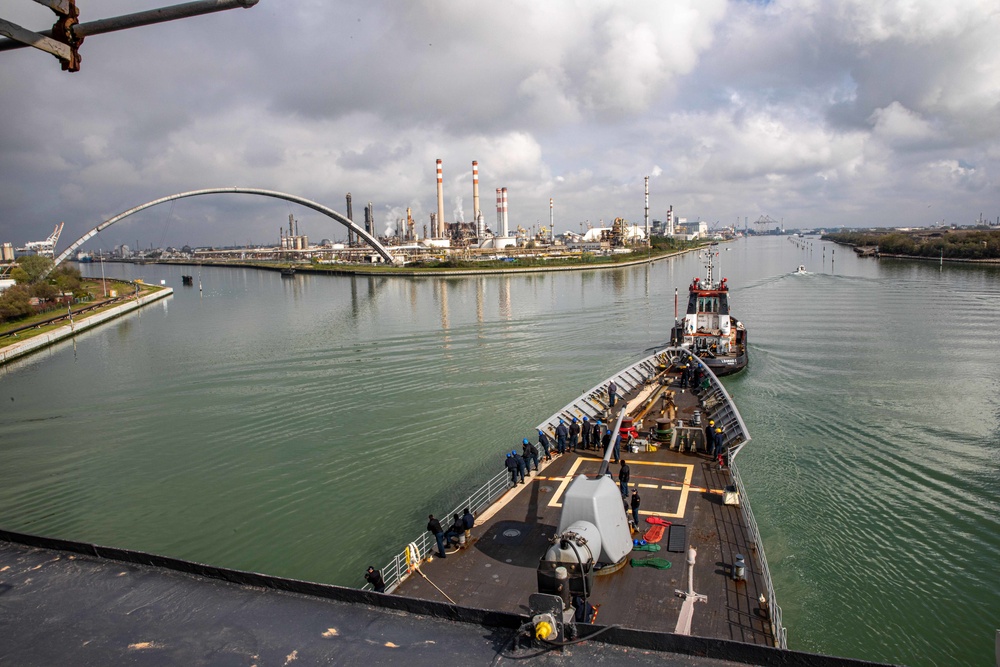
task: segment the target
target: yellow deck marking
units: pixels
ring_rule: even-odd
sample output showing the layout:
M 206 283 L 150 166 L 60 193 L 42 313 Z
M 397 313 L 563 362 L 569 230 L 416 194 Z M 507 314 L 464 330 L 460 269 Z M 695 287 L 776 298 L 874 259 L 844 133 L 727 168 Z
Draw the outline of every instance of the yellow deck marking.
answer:
M 583 461 L 595 461 L 595 459 L 579 457 L 574 462 L 564 479 L 562 480 L 552 498 L 547 505 L 550 507 L 562 507 L 560 499 L 566 488 L 575 475 L 575 472 Z
M 686 469 L 683 483 L 680 489 L 680 497 L 679 497 L 676 511 L 672 513 L 663 514 L 663 516 L 674 518 L 682 518 L 686 510 L 686 506 L 691 486 L 691 480 L 693 476 L 694 465 L 690 464 L 660 464 L 663 465 L 673 465 L 676 467 L 681 467 Z M 666 487 L 670 490 L 676 489 L 677 487 L 670 488 Z
M 688 495 L 691 491 L 700 492 L 707 492 L 704 488 L 690 486 L 694 470 L 694 464 L 680 464 L 660 462 L 633 461 L 632 466 L 641 466 L 645 465 L 678 468 L 684 469 L 684 480 L 679 484 L 639 484 L 640 488 L 655 489 L 680 492 L 675 512 L 670 513 L 647 511 L 640 510 L 640 514 L 644 514 L 674 518 L 682 518 L 686 510 Z M 568 485 L 577 475 L 577 470 L 583 461 L 600 463 L 602 459 L 579 457 L 574 462 L 566 476 L 561 478 L 553 477 L 548 479 L 561 481 L 547 507 L 562 508 L 561 498 Z

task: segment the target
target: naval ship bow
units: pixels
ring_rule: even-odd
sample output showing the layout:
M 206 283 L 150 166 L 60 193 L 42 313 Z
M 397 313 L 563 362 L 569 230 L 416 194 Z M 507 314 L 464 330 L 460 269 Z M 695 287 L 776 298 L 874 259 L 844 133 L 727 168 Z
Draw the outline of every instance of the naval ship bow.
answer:
M 733 401 L 705 361 L 684 347 L 668 347 L 640 360 L 587 391 L 536 427 L 552 440 L 553 457 L 527 476 L 526 484 L 512 484 L 508 472 L 500 472 L 449 513 L 436 514 L 447 527 L 447 518 L 470 508 L 476 515 L 475 527 L 448 549 L 447 559 L 436 558 L 435 538 L 425 530 L 382 569 L 389 594 L 477 609 L 526 614 L 532 619 L 527 630 L 535 639 L 556 642 L 586 634 L 587 627 L 615 627 L 651 636 L 696 638 L 786 648 L 786 636 L 758 530 L 736 462 L 751 438 Z M 610 425 L 612 447 L 555 453 L 555 430 L 561 421 L 582 423 Z M 623 495 L 617 479 L 622 465 L 613 458 L 615 434 L 621 434 L 620 456 L 632 470 L 627 494 Z M 638 526 L 631 521 L 630 497 L 636 489 L 641 497 Z M 614 381 L 618 398 L 612 405 L 607 387 Z M 712 438 L 718 438 L 720 455 L 711 456 Z

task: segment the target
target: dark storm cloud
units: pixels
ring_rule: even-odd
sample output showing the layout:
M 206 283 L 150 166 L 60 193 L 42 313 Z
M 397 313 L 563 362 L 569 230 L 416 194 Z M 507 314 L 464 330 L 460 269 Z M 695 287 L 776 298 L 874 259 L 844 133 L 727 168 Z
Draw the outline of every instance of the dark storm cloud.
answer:
M 367 145 L 360 151 L 346 151 L 337 160 L 338 165 L 347 169 L 364 169 L 371 170 L 376 169 L 388 162 L 393 162 L 401 160 L 409 156 L 412 152 L 410 144 L 394 147 L 379 143 Z

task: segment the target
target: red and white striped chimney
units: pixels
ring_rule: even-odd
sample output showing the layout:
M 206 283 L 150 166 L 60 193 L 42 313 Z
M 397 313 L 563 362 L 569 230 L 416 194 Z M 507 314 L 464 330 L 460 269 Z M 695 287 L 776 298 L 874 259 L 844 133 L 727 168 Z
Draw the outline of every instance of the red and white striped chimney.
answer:
M 474 212 L 473 214 L 474 220 L 478 220 L 480 213 L 479 182 L 478 162 L 473 160 L 472 165 L 473 189 L 473 206 Z
M 502 214 L 502 192 L 500 188 L 496 188 L 496 209 L 497 217 L 496 222 L 497 224 L 496 229 L 498 233 L 502 226 L 503 217 Z
M 435 236 L 438 238 L 444 238 L 444 231 L 445 227 L 444 222 L 444 206 L 443 185 L 442 162 L 441 158 L 436 160 L 437 180 L 437 214 Z
M 502 236 L 507 238 L 509 234 L 508 227 L 508 203 L 507 188 L 503 187 L 501 190 L 501 194 Z

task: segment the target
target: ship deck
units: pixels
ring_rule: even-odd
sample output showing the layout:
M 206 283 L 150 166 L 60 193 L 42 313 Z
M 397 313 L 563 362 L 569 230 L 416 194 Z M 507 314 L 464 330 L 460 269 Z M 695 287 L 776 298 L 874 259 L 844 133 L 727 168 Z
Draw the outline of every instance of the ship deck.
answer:
M 682 453 L 662 446 L 655 451 L 622 452 L 631 469 L 630 487 L 638 483 L 641 499 L 639 518 L 643 531 L 650 526 L 644 520 L 655 515 L 671 523 L 656 553 L 633 551 L 628 559 L 662 558 L 670 561 L 670 569 L 626 565 L 610 575 L 596 576 L 589 602 L 599 606 L 597 623 L 658 632 L 685 632 L 678 622 L 684 602 L 677 592 L 688 588 L 687 547 L 695 547 L 697 555 L 693 573 L 693 591 L 707 597 L 694 603 L 690 629 L 691 635 L 773 646 L 775 641 L 768 615 L 759 601 L 766 590 L 765 578 L 739 506 L 723 504 L 723 492 L 732 482 L 730 471 L 706 456 L 703 429 L 691 429 L 686 432 L 697 436 L 698 452 Z M 523 484 L 513 487 L 478 517 L 470 543 L 449 553 L 446 559 L 432 558 L 398 585 L 394 594 L 522 614 L 528 611 L 528 596 L 538 590 L 536 568 L 559 524 L 562 496 L 575 475 L 597 475 L 604 452 L 568 452 L 546 463 Z M 680 419 L 688 425 L 702 403 L 688 390 L 681 391 L 679 374 L 665 377 Z M 630 413 L 642 404 L 641 387 L 636 387 L 619 402 Z M 732 575 L 737 553 L 746 557 L 746 580 L 736 581 Z M 612 463 L 608 470 L 617 478 L 619 466 Z

